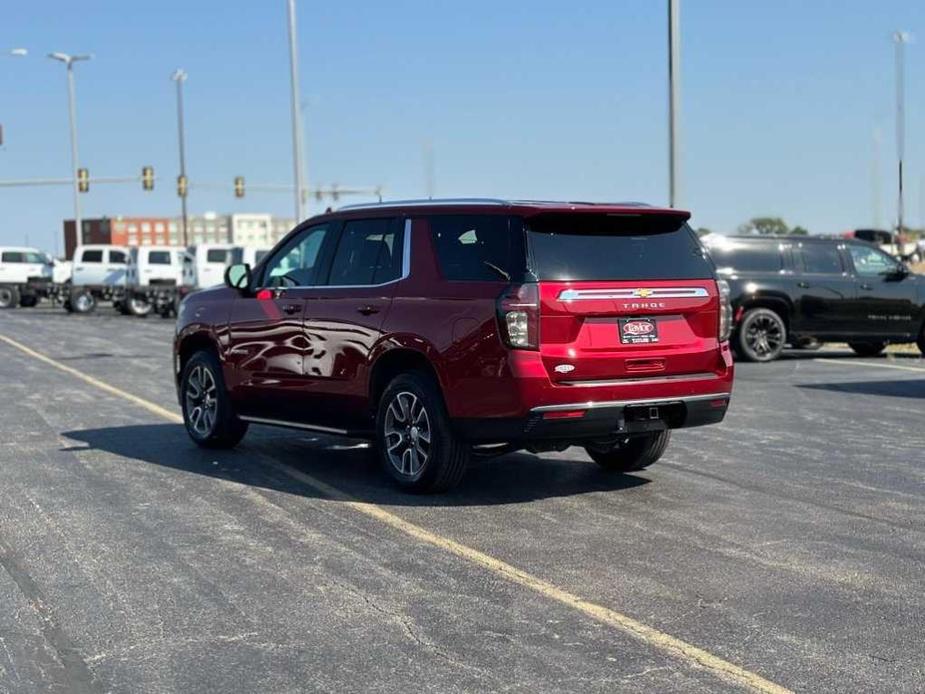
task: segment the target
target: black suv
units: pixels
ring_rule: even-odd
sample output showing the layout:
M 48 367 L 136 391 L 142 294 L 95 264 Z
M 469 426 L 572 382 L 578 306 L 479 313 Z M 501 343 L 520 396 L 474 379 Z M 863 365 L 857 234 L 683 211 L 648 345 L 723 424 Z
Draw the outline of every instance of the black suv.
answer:
M 925 276 L 913 274 L 904 264 L 872 245 L 861 241 L 804 237 L 728 237 L 714 236 L 704 240 L 716 266 L 718 275 L 726 279 L 730 285 L 735 327 L 732 343 L 739 357 L 748 361 L 771 361 L 779 356 L 785 345 L 802 347 L 823 342 L 846 342 L 860 356 L 878 355 L 889 343 L 916 343 L 925 353 Z

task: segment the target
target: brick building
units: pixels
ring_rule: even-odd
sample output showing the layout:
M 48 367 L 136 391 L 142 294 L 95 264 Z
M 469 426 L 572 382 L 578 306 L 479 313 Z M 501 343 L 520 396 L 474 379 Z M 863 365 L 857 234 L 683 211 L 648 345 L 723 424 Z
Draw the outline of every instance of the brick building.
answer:
M 64 238 L 65 258 L 72 259 L 75 247 L 82 244 L 108 244 L 128 246 L 149 245 L 175 245 L 178 241 L 171 234 L 170 219 L 165 217 L 128 217 L 118 216 L 114 217 L 82 219 L 82 231 L 78 239 L 74 220 L 64 220 Z

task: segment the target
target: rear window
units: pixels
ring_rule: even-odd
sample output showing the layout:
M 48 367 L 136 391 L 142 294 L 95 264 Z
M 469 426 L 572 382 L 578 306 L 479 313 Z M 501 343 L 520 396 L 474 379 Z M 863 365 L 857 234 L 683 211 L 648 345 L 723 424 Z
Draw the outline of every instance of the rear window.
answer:
M 434 216 L 429 219 L 433 241 L 442 274 L 447 280 L 460 281 L 507 281 L 516 276 L 523 274 L 523 242 L 511 228 L 511 221 L 508 217 L 499 215 L 448 215 Z
M 117 250 L 110 250 L 109 262 L 113 264 L 127 264 L 127 256 L 125 252 Z
M 209 263 L 225 263 L 228 255 L 228 251 L 224 249 L 209 249 L 206 254 L 206 261 Z
M 158 265 L 171 265 L 171 255 L 170 251 L 150 251 L 148 257 L 149 264 Z
M 708 250 L 718 271 L 723 274 L 732 273 L 765 272 L 778 273 L 782 268 L 781 253 L 778 244 L 759 244 L 737 243 L 730 241 L 708 246 Z
M 695 234 L 683 220 L 667 215 L 639 215 L 629 216 L 548 214 L 524 220 L 531 253 L 534 273 L 539 280 L 643 280 L 666 279 L 704 279 L 713 277 L 713 267 Z

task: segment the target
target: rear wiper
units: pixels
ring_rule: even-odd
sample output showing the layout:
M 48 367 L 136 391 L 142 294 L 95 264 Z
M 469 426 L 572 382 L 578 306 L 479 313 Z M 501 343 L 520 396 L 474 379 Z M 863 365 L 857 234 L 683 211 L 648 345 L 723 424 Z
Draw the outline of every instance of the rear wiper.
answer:
M 482 260 L 483 264 L 490 268 L 500 275 L 503 278 L 509 282 L 511 278 L 510 274 L 505 271 L 501 268 L 494 264 L 488 261 Z

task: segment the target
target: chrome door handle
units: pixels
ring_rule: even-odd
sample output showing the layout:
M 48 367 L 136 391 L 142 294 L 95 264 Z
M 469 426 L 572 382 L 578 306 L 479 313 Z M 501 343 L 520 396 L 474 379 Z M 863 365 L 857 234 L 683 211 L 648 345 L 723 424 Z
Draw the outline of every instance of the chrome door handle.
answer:
M 301 310 L 301 305 L 297 304 L 288 304 L 283 307 L 283 311 L 287 314 L 291 315 L 296 313 Z
M 372 315 L 378 313 L 381 309 L 377 306 L 367 305 L 361 307 L 357 309 L 359 313 L 365 316 Z
M 864 283 L 860 285 L 860 288 L 864 290 L 872 290 L 873 288 L 870 284 Z
M 810 287 L 809 283 L 802 281 L 801 281 L 796 284 L 800 288 L 808 288 Z

